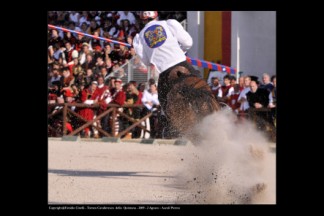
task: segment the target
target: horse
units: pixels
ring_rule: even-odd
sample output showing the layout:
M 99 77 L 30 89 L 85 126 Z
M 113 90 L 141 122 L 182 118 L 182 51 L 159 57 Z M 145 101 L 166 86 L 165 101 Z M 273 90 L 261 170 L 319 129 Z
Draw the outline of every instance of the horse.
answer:
M 194 139 L 195 135 L 193 129 L 196 124 L 201 121 L 204 117 L 213 113 L 220 110 L 221 108 L 220 104 L 218 103 L 206 81 L 195 75 L 189 73 L 187 69 L 181 66 L 178 66 L 170 72 L 168 78 L 170 91 L 167 95 L 167 105 L 165 111 L 165 113 L 168 118 L 170 122 L 169 126 L 173 132 L 174 136 L 181 136 L 185 135 L 189 138 Z
M 184 136 L 190 140 L 194 146 L 199 146 L 200 142 L 204 137 L 195 130 L 195 126 L 207 116 L 228 107 L 225 103 L 219 102 L 217 100 L 206 81 L 195 75 L 190 73 L 184 67 L 180 68 L 178 67 L 171 71 L 168 76 L 169 86 L 169 91 L 167 95 L 167 101 L 165 109 L 165 113 L 168 118 L 170 123 L 169 127 L 176 132 L 172 134 L 177 137 Z M 240 198 L 242 203 L 250 203 L 252 198 L 266 189 L 267 184 L 263 182 L 260 182 L 248 188 L 244 191 L 246 197 Z M 250 149 L 250 153 L 255 160 L 264 160 L 264 154 L 263 150 L 251 145 Z

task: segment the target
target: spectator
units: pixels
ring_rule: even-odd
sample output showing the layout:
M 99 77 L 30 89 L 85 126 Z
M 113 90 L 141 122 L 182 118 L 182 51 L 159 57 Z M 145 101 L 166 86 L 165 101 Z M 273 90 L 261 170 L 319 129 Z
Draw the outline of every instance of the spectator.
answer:
M 108 42 L 107 41 L 104 45 L 104 58 L 105 60 L 109 58 L 110 60 L 111 58 L 111 56 L 110 55 L 112 50 L 111 49 L 111 44 Z
M 230 84 L 233 88 L 236 84 L 236 77 L 234 76 L 229 76 L 230 78 Z
M 94 35 L 94 32 L 97 32 L 99 36 L 101 32 L 100 29 L 100 27 L 97 23 L 95 19 L 92 19 L 90 23 L 90 25 L 87 30 L 87 33 L 93 35 Z
M 63 77 L 61 77 L 61 86 L 66 87 L 71 86 L 74 82 L 74 78 L 70 71 L 71 70 L 67 67 L 63 68 Z
M 132 35 L 128 35 L 126 39 L 127 43 L 131 45 L 132 45 L 133 41 L 133 36 Z
M 62 25 L 69 20 L 69 15 L 67 11 L 57 11 L 57 17 L 58 25 Z
M 102 56 L 98 56 L 96 60 L 96 62 L 94 70 L 94 74 L 96 74 L 100 75 L 100 72 L 101 68 L 106 66 L 104 61 L 103 60 Z
M 159 110 L 160 104 L 158 99 L 158 95 L 157 88 L 156 84 L 151 82 L 150 84 L 149 82 L 149 90 L 144 90 L 144 93 L 142 99 L 142 103 L 144 104 L 145 108 L 143 109 L 142 116 L 144 116 L 151 112 L 153 112 L 153 116 L 150 117 L 149 121 L 151 133 L 151 138 L 153 138 L 157 137 L 158 131 L 157 132 L 158 126 L 158 120 L 157 115 Z
M 50 80 L 51 84 L 53 85 L 54 82 L 60 81 L 61 77 L 59 74 L 59 72 L 57 68 L 53 68 L 52 72 L 53 70 L 53 75 Z
M 228 103 L 228 101 L 230 97 L 230 96 L 234 91 L 234 89 L 230 82 L 231 77 L 229 75 L 225 75 L 223 78 L 224 85 L 222 85 L 220 90 L 218 91 L 222 91 L 222 97 L 217 99 L 222 102 L 227 103 Z
M 104 84 L 105 82 L 106 79 L 108 83 L 108 72 L 106 67 L 104 66 L 102 66 L 100 70 L 100 73 L 104 80 Z
M 117 36 L 118 30 L 112 23 L 111 18 L 107 18 L 109 19 L 105 19 L 103 25 L 102 31 L 102 35 L 101 36 L 108 38 L 113 38 Z
M 244 76 L 240 76 L 239 79 L 239 83 L 238 83 L 240 87 L 240 91 L 241 93 L 244 88 Z
M 104 78 L 103 76 L 99 76 L 97 80 L 98 83 L 98 87 L 97 87 L 95 92 L 94 93 L 93 98 L 97 100 L 101 97 L 104 92 L 108 89 L 108 85 L 107 87 L 104 83 Z
M 74 25 L 75 27 L 75 23 L 77 26 L 79 22 L 80 15 L 79 13 L 75 11 L 71 11 L 69 15 L 69 20 L 71 24 L 73 21 Z
M 270 75 L 266 73 L 265 72 L 262 76 L 262 81 L 264 82 L 260 85 L 260 89 L 261 88 L 267 89 L 270 93 L 272 91 L 274 87 L 273 86 L 273 85 L 270 81 Z
M 95 62 L 94 62 L 92 54 L 91 55 L 90 53 L 86 55 L 86 59 L 85 62 L 81 65 L 84 70 L 87 71 L 89 69 L 94 69 L 95 65 Z
M 82 25 L 86 24 L 84 25 L 88 26 L 90 23 L 88 19 L 88 13 L 89 15 L 88 11 L 82 11 L 82 14 L 79 19 L 79 24 L 81 28 L 82 31 L 85 33 L 83 30 L 84 30 L 82 27 Z
M 263 88 L 259 88 L 256 81 L 252 80 L 250 84 L 250 92 L 247 93 L 247 100 L 249 104 L 250 107 L 258 109 L 266 107 L 269 105 L 269 94 L 270 94 L 268 90 Z M 254 114 L 265 120 L 269 122 L 271 122 L 271 116 L 269 116 L 267 112 L 257 112 Z M 261 129 L 265 129 L 265 124 L 262 122 L 257 122 L 258 127 Z
M 84 33 L 87 33 L 87 31 L 89 27 L 87 22 L 82 22 L 81 26 L 80 27 L 80 31 Z
M 109 57 L 105 59 L 105 65 L 108 73 L 109 75 L 112 71 L 113 67 L 113 65 L 110 58 Z
M 158 98 L 158 96 L 157 87 L 155 83 L 150 83 L 149 86 L 149 90 L 144 90 L 144 92 L 141 100 L 144 105 L 148 111 L 152 111 L 153 108 L 160 105 Z
M 79 53 L 82 49 L 82 46 L 85 41 L 86 43 L 85 38 L 83 35 L 79 34 L 78 34 L 76 38 L 74 46 L 75 50 L 77 50 Z
M 123 90 L 122 84 L 122 80 L 118 79 L 116 79 L 114 83 L 115 84 L 115 88 L 111 90 L 112 95 L 112 99 L 111 103 L 116 104 L 121 106 L 124 105 L 126 98 L 125 92 Z M 122 128 L 122 123 L 119 118 L 119 114 L 117 114 L 115 121 L 115 126 L 114 124 L 115 130 L 115 135 L 118 135 L 119 131 L 121 131 L 120 125 Z M 117 109 L 121 112 L 123 111 L 123 108 L 121 108 Z
M 74 58 L 78 58 L 78 51 L 74 49 L 73 48 L 70 41 L 66 40 L 64 44 L 65 44 L 65 48 L 66 48 L 64 52 L 64 57 L 65 57 L 64 59 L 66 63 L 68 63 L 72 62 Z
M 233 88 L 234 88 L 234 90 L 230 96 L 229 101 L 228 99 L 228 104 L 235 113 L 239 113 L 239 109 L 241 104 L 240 103 L 238 100 L 238 98 L 240 94 L 240 88 L 239 84 L 235 84 Z
M 89 68 L 86 70 L 85 85 L 88 86 L 92 83 L 92 82 L 96 80 L 96 79 L 91 68 Z
M 248 103 L 246 94 L 249 92 L 250 92 L 250 88 L 251 78 L 250 76 L 245 76 L 244 79 L 244 88 L 241 92 L 238 99 L 238 103 L 239 101 L 241 105 L 240 107 L 240 111 L 242 112 L 245 112 L 249 107 L 249 103 Z
M 118 60 L 119 62 L 122 56 L 120 56 L 121 51 L 120 46 L 119 44 L 114 44 L 114 48 L 110 53 L 110 55 L 109 55 L 111 59 L 113 62 L 116 61 L 118 62 Z
M 53 11 L 48 11 L 48 23 L 53 25 L 57 25 L 57 13 Z
M 89 44 L 95 51 L 98 50 L 98 47 L 100 52 L 101 52 L 101 47 L 103 42 L 101 40 L 93 38 L 90 39 L 90 44 Z M 96 31 L 92 34 L 96 37 L 99 37 L 99 33 L 100 32 Z
M 276 87 L 276 75 L 273 75 L 271 78 L 271 82 L 272 82 L 274 87 L 270 95 L 270 99 L 271 99 L 269 104 L 269 108 L 271 108 L 271 111 L 272 123 L 275 127 L 276 125 L 276 99 L 277 97 L 276 92 L 277 94 Z
M 273 84 L 273 88 L 271 92 L 271 98 L 272 96 L 271 100 L 272 99 L 269 105 L 270 108 L 274 108 L 276 105 L 276 100 L 277 96 L 276 93 L 277 95 L 276 86 L 276 75 L 274 75 L 271 77 L 271 81 Z
M 82 50 L 79 55 L 80 57 L 80 63 L 81 65 L 85 62 L 86 58 L 86 57 L 88 54 L 93 55 L 92 50 L 91 52 L 90 47 L 88 43 L 83 43 L 82 46 Z
M 94 93 L 97 87 L 98 83 L 95 81 L 93 81 L 90 86 L 89 88 L 86 88 L 82 91 L 81 96 L 81 102 L 89 105 L 94 103 L 93 93 Z M 78 112 L 82 117 L 89 121 L 93 120 L 94 116 L 94 112 L 93 109 L 89 108 L 80 108 Z M 84 136 L 85 138 L 89 138 L 91 134 L 89 127 L 88 127 L 84 129 Z
M 118 11 L 119 16 L 120 16 L 118 20 L 117 19 L 117 24 L 121 26 L 122 25 L 121 21 L 126 19 L 129 20 L 130 25 L 131 24 L 135 24 L 135 17 L 133 13 L 129 11 Z
M 221 83 L 220 85 L 218 77 L 212 77 L 212 82 L 210 87 L 211 87 L 212 92 L 216 99 L 219 98 L 223 97 L 222 96 L 222 91 L 220 90 L 221 86 Z
M 64 39 L 64 45 L 66 40 L 67 41 L 71 43 L 70 44 L 71 46 L 75 46 L 76 41 L 77 39 L 77 35 L 75 34 L 71 34 L 71 32 L 64 32 L 63 41 Z
M 61 37 L 59 36 L 58 31 L 59 30 L 53 29 L 51 30 L 52 34 L 48 44 L 53 46 L 54 47 L 57 43 L 58 45 L 59 49 L 63 44 L 63 41 Z

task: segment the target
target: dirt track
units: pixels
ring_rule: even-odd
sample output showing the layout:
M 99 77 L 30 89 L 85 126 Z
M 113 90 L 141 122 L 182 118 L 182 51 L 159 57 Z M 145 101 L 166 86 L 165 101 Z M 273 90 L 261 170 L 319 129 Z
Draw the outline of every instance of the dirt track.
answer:
M 48 149 L 48 200 L 49 204 L 156 204 L 177 204 L 183 197 L 190 196 L 189 191 L 185 189 L 185 185 L 181 185 L 177 183 L 176 176 L 182 168 L 184 163 L 189 158 L 183 153 L 185 149 L 195 148 L 190 145 L 183 146 L 169 145 L 156 145 L 133 143 L 76 142 L 49 140 Z
M 73 204 L 96 203 L 110 204 L 111 203 L 131 203 L 135 204 L 140 203 L 176 203 L 177 193 L 184 193 L 183 190 L 172 187 L 173 179 L 177 166 L 174 164 L 181 164 L 181 150 L 186 146 L 162 145 L 153 145 L 133 143 L 112 143 L 90 142 L 69 142 L 55 141 L 51 140 L 49 143 L 49 153 L 48 162 L 49 192 L 48 199 L 49 203 L 69 203 Z

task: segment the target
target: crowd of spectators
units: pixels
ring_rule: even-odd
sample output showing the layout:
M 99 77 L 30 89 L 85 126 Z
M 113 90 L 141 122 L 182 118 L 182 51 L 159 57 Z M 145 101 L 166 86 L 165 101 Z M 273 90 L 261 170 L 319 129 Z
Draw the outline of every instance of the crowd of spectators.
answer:
M 159 105 L 157 100 L 151 101 L 153 98 L 157 98 L 157 94 L 154 89 L 155 82 L 138 83 L 134 80 L 124 84 L 119 78 L 123 76 L 124 71 L 121 66 L 134 58 L 134 64 L 144 68 L 139 59 L 137 58 L 133 46 L 129 47 L 118 44 L 96 39 L 79 34 L 48 28 L 48 104 L 65 103 L 63 102 L 92 104 L 96 103 L 100 104 L 100 108 L 96 110 L 88 108 L 74 108 L 75 111 L 87 120 L 91 120 L 106 109 L 107 104 L 112 103 L 121 105 L 126 104 L 144 104 L 146 111 L 151 111 Z M 127 43 L 131 45 L 134 37 L 144 27 L 139 17 L 139 11 L 48 11 L 48 24 L 118 41 Z M 179 22 L 186 18 L 186 12 L 173 11 L 173 12 L 159 11 L 160 19 L 177 19 Z M 134 108 L 124 108 L 122 111 L 133 118 L 138 119 L 146 113 L 142 109 Z M 100 121 L 93 124 L 99 126 L 109 132 L 111 132 L 110 122 L 112 117 L 107 116 Z M 92 136 L 97 138 L 101 135 L 94 128 L 89 127 L 82 131 L 82 136 L 88 137 Z M 115 131 L 117 133 L 131 123 L 127 121 L 116 119 Z M 78 125 L 78 121 L 70 116 L 67 127 L 70 132 Z M 63 107 L 58 106 L 49 106 L 49 112 L 55 112 Z M 136 137 L 140 136 L 139 131 L 133 130 L 132 136 Z M 50 120 L 49 124 L 55 125 L 58 121 Z M 119 76 L 111 76 L 117 74 L 114 72 L 118 72 Z
M 214 96 L 220 102 L 231 108 L 235 112 L 238 114 L 246 114 L 250 108 L 258 109 L 263 108 L 270 108 L 271 112 L 257 112 L 257 115 L 274 125 L 275 124 L 276 114 L 275 110 L 276 106 L 277 91 L 276 90 L 276 75 L 271 76 L 265 72 L 262 76 L 262 82 L 258 81 L 258 77 L 254 76 L 241 76 L 237 83 L 236 77 L 231 75 L 225 75 L 223 78 L 223 84 L 221 84 L 218 77 L 212 77 L 212 81 L 210 86 Z
M 121 111 L 136 120 L 141 118 L 149 112 L 159 112 L 159 103 L 156 88 L 156 80 L 144 83 L 139 83 L 135 80 L 125 83 L 119 78 L 123 76 L 124 72 L 122 65 L 133 59 L 132 64 L 141 70 L 145 70 L 145 66 L 136 55 L 134 48 L 100 40 L 78 34 L 48 28 L 48 104 L 54 104 L 67 102 L 72 103 L 99 104 L 99 109 L 85 108 L 72 108 L 86 120 L 91 120 L 107 109 L 107 104 L 114 103 L 119 105 L 128 104 L 143 104 L 145 108 L 120 108 Z M 139 11 L 48 11 L 48 24 L 114 40 L 131 44 L 134 37 L 144 27 L 139 17 Z M 276 102 L 276 76 L 271 77 L 267 74 L 263 74 L 261 83 L 256 77 L 250 76 L 240 77 L 238 82 L 234 76 L 227 75 L 223 77 L 223 83 L 216 77 L 212 77 L 211 90 L 218 101 L 228 105 L 237 114 L 247 112 L 250 107 L 257 108 L 267 107 L 274 110 Z M 158 11 L 159 19 L 176 19 L 180 22 L 186 19 L 186 12 L 176 11 L 172 12 L 164 11 Z M 112 117 L 108 115 L 93 124 L 102 128 L 108 132 L 112 132 L 111 123 Z M 128 126 L 131 122 L 126 119 L 121 119 L 118 114 L 116 119 L 115 132 L 119 132 Z M 81 135 L 85 137 L 100 137 L 99 133 L 94 127 L 84 128 Z M 70 132 L 81 123 L 74 117 L 70 116 L 67 127 Z M 156 122 L 156 118 L 150 118 L 151 136 L 159 136 Z M 60 128 L 62 121 L 54 118 L 48 122 L 55 128 Z M 49 106 L 49 113 L 54 113 L 63 107 L 57 106 Z M 131 137 L 140 137 L 142 132 L 134 128 Z M 270 121 L 276 118 L 273 110 L 271 117 Z M 111 76 L 118 71 L 119 77 Z

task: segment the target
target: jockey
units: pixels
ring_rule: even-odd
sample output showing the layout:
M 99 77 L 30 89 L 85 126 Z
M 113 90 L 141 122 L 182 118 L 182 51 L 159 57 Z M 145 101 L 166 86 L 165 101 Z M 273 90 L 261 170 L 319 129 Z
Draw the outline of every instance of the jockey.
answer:
M 140 16 L 145 25 L 139 34 L 136 35 L 133 41 L 133 45 L 136 53 L 141 58 L 142 62 L 148 66 L 153 65 L 155 66 L 159 73 L 158 86 L 158 97 L 163 111 L 166 111 L 167 95 L 172 87 L 168 78 L 169 74 L 173 69 L 178 71 L 179 68 L 186 73 L 193 74 L 199 77 L 199 71 L 196 71 L 191 64 L 189 64 L 186 60 L 185 52 L 190 49 L 193 43 L 191 36 L 184 29 L 180 23 L 176 19 L 171 19 L 164 21 L 157 21 L 158 15 L 157 11 L 142 11 Z

